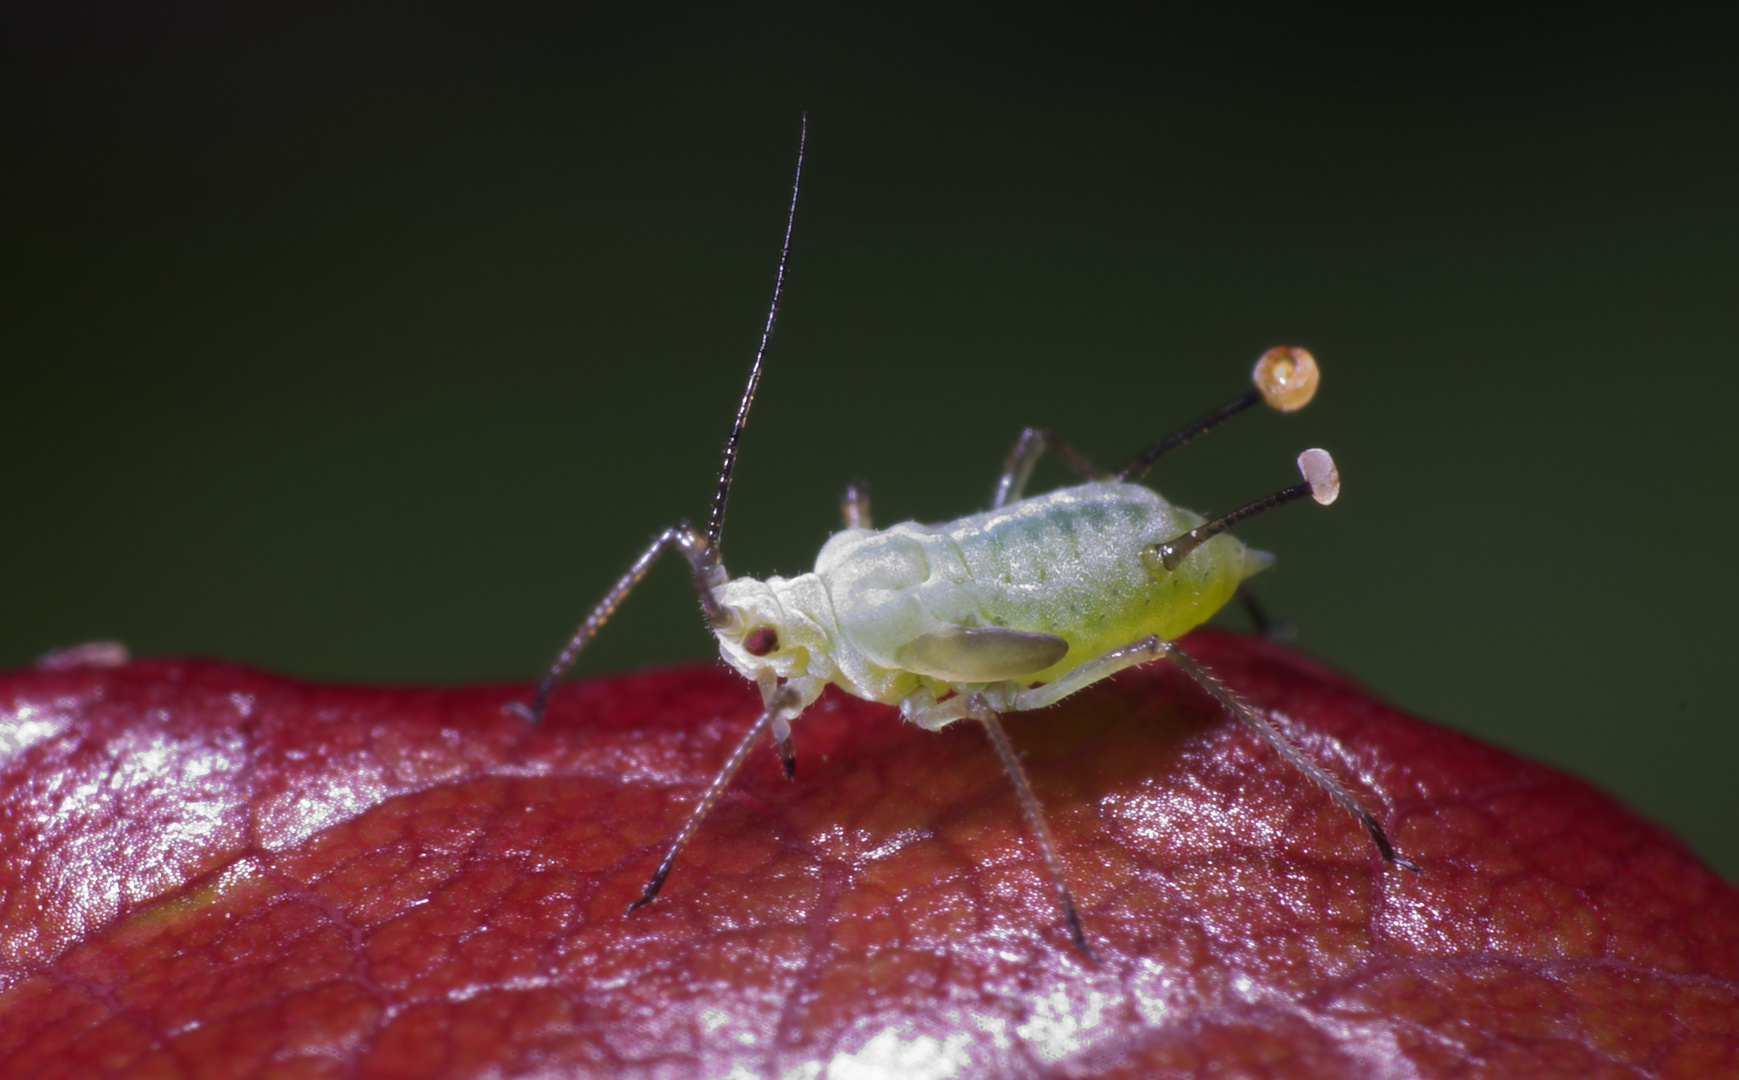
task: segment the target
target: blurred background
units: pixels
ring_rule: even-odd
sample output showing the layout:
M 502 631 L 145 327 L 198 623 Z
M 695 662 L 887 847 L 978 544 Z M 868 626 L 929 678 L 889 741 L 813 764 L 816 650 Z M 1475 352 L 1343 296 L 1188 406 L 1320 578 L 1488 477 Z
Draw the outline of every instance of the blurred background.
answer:
M 810 112 L 810 147 L 786 298 L 724 536 L 733 573 L 801 573 L 833 528 L 846 481 L 868 480 L 878 521 L 949 519 L 984 506 L 1000 461 L 1023 424 L 1046 424 L 1109 464 L 1241 391 L 1255 356 L 1279 342 L 1309 346 L 1325 369 L 1320 398 L 1300 415 L 1252 414 L 1168 460 L 1149 480 L 1177 503 L 1214 513 L 1291 482 L 1296 451 L 1321 444 L 1339 459 L 1346 492 L 1332 510 L 1294 506 L 1240 530 L 1282 557 L 1260 596 L 1300 630 L 1297 643 L 1407 709 L 1589 777 L 1686 838 L 1731 879 L 1739 876 L 1739 736 L 1732 683 L 1736 437 L 1727 416 L 1739 294 L 1731 24 L 1590 10 L 1571 15 L 1345 17 L 1235 5 L 1137 23 L 880 8 L 857 15 L 606 13 L 575 6 L 417 4 L 11 8 L 0 31 L 6 150 L 0 310 L 6 527 L 0 533 L 0 664 L 20 667 L 53 647 L 112 637 L 143 654 L 212 654 L 316 679 L 437 683 L 532 679 L 631 557 L 665 524 L 705 515 L 719 452 L 770 294 L 801 110 Z M 590 673 L 711 656 L 685 573 L 659 571 L 580 665 Z

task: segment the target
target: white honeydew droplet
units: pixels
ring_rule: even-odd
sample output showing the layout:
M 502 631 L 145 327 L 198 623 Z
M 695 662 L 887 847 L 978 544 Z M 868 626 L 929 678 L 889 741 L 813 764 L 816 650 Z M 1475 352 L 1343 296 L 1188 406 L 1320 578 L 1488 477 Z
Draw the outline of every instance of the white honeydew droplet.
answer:
M 1332 504 L 1338 496 L 1340 488 L 1338 470 L 1332 457 L 1325 449 L 1313 448 L 1301 453 L 1296 462 L 1303 477 L 1310 486 L 1313 499 L 1322 505 Z

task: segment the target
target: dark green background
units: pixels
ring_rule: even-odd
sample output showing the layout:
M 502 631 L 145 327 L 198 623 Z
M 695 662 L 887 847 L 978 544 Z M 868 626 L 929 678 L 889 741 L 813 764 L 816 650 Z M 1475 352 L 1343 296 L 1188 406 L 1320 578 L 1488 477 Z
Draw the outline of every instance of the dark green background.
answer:
M 800 111 L 810 110 L 811 146 L 787 296 L 724 545 L 736 573 L 801 572 L 832 527 L 843 483 L 868 478 L 880 520 L 949 518 L 982 506 L 1000 458 L 1022 424 L 1049 424 L 1109 462 L 1241 390 L 1252 357 L 1281 341 L 1309 345 L 1326 368 L 1321 399 L 1299 416 L 1252 416 L 1168 461 L 1152 482 L 1183 505 L 1219 510 L 1289 481 L 1298 449 L 1323 444 L 1340 459 L 1347 490 L 1333 510 L 1293 507 L 1242 531 L 1283 556 L 1262 596 L 1302 627 L 1299 643 L 1407 708 L 1594 778 L 1739 876 L 1732 642 L 1736 205 L 1729 25 L 1593 13 L 1474 22 L 1312 17 L 1247 6 L 1139 25 L 894 11 L 818 25 L 815 13 L 620 16 L 519 7 L 253 8 L 244 16 L 199 5 L 6 16 L 1 456 L 6 482 L 0 663 L 20 666 L 50 647 L 117 637 L 141 653 L 209 653 L 321 679 L 444 682 L 531 678 L 641 544 L 680 515 L 704 516 L 718 451 L 769 293 Z M 591 672 L 709 655 L 683 573 L 658 574 L 581 665 Z

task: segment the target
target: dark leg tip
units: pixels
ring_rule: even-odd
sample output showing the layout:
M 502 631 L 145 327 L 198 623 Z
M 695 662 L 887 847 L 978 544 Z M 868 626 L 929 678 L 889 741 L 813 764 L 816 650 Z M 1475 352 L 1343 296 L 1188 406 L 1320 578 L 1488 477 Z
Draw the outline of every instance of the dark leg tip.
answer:
M 1086 957 L 1093 965 L 1098 966 L 1099 959 L 1087 941 L 1083 928 L 1076 913 L 1072 909 L 1066 917 L 1066 921 L 1072 942 Z
M 630 903 L 626 908 L 624 912 L 625 917 L 631 915 L 640 908 L 650 903 L 654 898 L 656 893 L 651 890 Z
M 1379 852 L 1385 862 L 1408 869 L 1416 873 L 1422 873 L 1422 869 L 1417 865 L 1399 856 L 1393 847 L 1383 828 L 1373 815 L 1361 808 L 1358 815 Z
M 504 705 L 502 711 L 506 714 L 516 717 L 531 725 L 536 726 L 540 723 L 541 717 L 528 705 L 518 702 L 509 702 Z

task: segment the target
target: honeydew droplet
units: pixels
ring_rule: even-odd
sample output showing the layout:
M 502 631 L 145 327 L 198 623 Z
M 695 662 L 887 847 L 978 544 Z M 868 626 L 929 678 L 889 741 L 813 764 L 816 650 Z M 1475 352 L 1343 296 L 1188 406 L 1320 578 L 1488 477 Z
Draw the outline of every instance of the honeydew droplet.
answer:
M 1301 453 L 1296 462 L 1305 481 L 1310 485 L 1312 498 L 1321 505 L 1330 505 L 1337 499 L 1340 488 L 1340 480 L 1335 462 L 1327 451 L 1314 447 Z
M 1314 396 L 1320 380 L 1319 368 L 1311 353 L 1300 347 L 1281 346 L 1270 349 L 1260 357 L 1252 373 L 1253 382 L 1267 404 L 1283 412 L 1294 411 L 1306 405 Z

